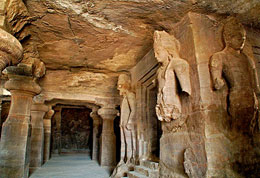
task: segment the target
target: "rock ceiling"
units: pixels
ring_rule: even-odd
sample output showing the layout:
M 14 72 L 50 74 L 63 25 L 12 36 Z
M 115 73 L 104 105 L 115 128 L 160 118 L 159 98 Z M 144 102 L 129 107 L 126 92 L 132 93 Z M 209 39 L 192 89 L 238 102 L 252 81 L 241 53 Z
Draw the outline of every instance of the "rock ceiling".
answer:
M 152 36 L 154 30 L 169 30 L 171 26 L 183 17 L 187 12 L 192 11 L 206 13 L 213 16 L 211 18 L 222 18 L 229 14 L 237 16 L 244 24 L 256 27 L 260 27 L 260 0 L 213 0 L 148 0 L 23 0 L 30 14 L 32 21 L 30 26 L 33 40 L 37 47 L 41 59 L 46 65 L 48 69 L 63 69 L 82 68 L 91 70 L 116 71 L 123 71 L 128 70 L 134 66 L 152 47 Z

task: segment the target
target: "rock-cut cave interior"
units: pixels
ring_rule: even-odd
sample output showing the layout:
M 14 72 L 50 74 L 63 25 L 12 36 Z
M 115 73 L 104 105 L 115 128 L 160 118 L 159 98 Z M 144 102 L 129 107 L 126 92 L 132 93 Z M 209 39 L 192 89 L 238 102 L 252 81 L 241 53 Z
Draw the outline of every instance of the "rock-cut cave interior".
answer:
M 260 5 L 260 0 L 0 0 L 0 178 L 158 178 L 260 178 Z

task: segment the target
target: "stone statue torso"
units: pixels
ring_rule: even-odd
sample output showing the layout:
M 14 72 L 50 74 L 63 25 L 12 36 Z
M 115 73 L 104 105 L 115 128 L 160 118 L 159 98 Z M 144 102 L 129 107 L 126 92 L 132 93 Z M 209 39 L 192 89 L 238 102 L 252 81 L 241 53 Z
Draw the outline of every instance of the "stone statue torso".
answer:
M 249 70 L 249 64 L 247 58 L 243 53 L 239 54 L 236 54 L 224 53 L 223 60 L 223 71 L 224 75 L 228 82 L 231 90 L 239 90 L 249 88 L 247 89 L 252 88 L 250 71 Z
M 189 70 L 189 66 L 187 62 L 183 59 L 179 58 L 173 58 L 169 63 L 169 64 L 158 69 L 157 77 L 158 79 L 158 87 L 157 104 L 156 108 L 157 114 L 159 120 L 164 120 L 179 119 L 181 116 L 181 102 L 180 98 L 177 84 L 179 83 L 181 85 L 180 88 L 184 91 L 189 93 L 190 95 L 191 86 L 190 88 Z M 178 80 L 180 82 L 177 82 L 177 78 Z
M 128 124 L 135 124 L 135 113 L 133 111 L 134 108 L 131 107 L 135 107 L 135 95 L 134 93 L 129 91 L 130 92 L 126 92 L 128 93 L 124 95 L 121 105 L 121 110 L 120 125 L 122 126 L 126 126 Z
M 130 107 L 129 105 L 127 96 L 125 95 L 123 98 L 121 106 L 121 110 L 120 125 L 122 126 L 126 126 L 127 122 L 129 118 L 130 112 Z

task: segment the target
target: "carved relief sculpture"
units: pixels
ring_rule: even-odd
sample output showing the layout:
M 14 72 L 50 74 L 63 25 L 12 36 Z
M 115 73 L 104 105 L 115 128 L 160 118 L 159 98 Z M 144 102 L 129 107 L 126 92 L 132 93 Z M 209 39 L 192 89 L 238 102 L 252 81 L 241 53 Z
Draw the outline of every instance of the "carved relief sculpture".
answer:
M 62 115 L 61 126 L 61 147 L 63 151 L 77 151 L 81 150 L 81 151 L 89 149 L 90 128 L 90 121 L 88 117 L 87 116 L 88 112 L 83 111 L 85 110 L 69 109 L 63 109 Z
M 156 112 L 159 120 L 169 122 L 183 117 L 181 106 L 181 102 L 178 89 L 180 88 L 182 92 L 184 92 L 189 95 L 191 95 L 191 85 L 190 78 L 189 65 L 187 61 L 183 59 L 179 56 L 180 44 L 178 40 L 173 36 L 164 31 L 154 31 L 154 50 L 155 56 L 158 61 L 161 65 L 157 71 L 158 89 Z M 177 86 L 179 82 L 180 86 Z
M 136 154 L 136 122 L 135 118 L 136 114 L 136 102 L 135 93 L 131 91 L 131 80 L 129 76 L 125 74 L 121 74 L 118 79 L 118 90 L 120 91 L 120 95 L 123 97 L 121 104 L 120 125 L 121 147 L 120 157 L 120 161 L 114 171 L 111 177 L 123 177 L 126 172 L 130 169 L 131 169 L 135 162 Z
M 228 112 L 232 119 L 231 124 L 232 129 L 237 129 L 241 132 L 248 132 L 250 127 L 250 122 L 252 122 L 255 118 L 257 107 L 257 100 L 256 96 L 259 92 L 259 85 L 254 60 L 246 54 L 243 50 L 245 44 L 246 36 L 246 32 L 242 25 L 234 18 L 229 18 L 224 26 L 223 32 L 223 36 L 225 44 L 225 48 L 221 51 L 216 53 L 211 57 L 210 66 L 211 77 L 213 82 L 213 86 L 215 90 L 221 90 L 226 84 L 228 87 L 228 104 L 227 108 Z

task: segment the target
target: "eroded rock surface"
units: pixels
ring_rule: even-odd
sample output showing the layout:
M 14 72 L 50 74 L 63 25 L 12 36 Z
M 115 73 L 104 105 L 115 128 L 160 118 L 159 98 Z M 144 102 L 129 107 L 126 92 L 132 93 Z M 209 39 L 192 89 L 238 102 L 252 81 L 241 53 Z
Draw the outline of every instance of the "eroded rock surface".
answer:
M 258 20 L 260 3 L 255 0 L 248 2 L 244 0 L 237 2 L 230 1 L 190 0 L 173 0 L 169 1 L 157 0 L 130 0 L 98 1 L 66 0 L 62 1 L 54 0 L 39 1 L 33 0 L 24 2 L 30 14 L 31 27 L 33 39 L 37 46 L 42 61 L 46 64 L 47 68 L 58 69 L 67 69 L 73 67 L 84 67 L 98 69 L 104 69 L 114 71 L 127 70 L 134 66 L 149 50 L 152 45 L 152 35 L 154 30 L 160 30 L 164 29 L 168 30 L 189 11 L 197 11 L 210 14 L 214 13 L 222 15 L 237 14 L 245 24 L 259 26 Z M 15 29 L 19 28 L 20 25 L 16 25 Z
M 136 95 L 136 108 L 137 129 L 137 149 L 136 153 L 141 164 L 145 165 L 153 170 L 162 177 L 233 177 L 259 175 L 259 157 L 260 153 L 259 120 L 254 116 L 253 130 L 249 132 L 248 128 L 251 123 L 242 114 L 240 118 L 229 112 L 233 105 L 240 102 L 239 97 L 243 93 L 239 91 L 236 101 L 231 102 L 232 87 L 227 84 L 233 83 L 226 79 L 222 81 L 223 87 L 217 88 L 211 76 L 210 65 L 210 58 L 224 49 L 226 45 L 223 41 L 223 25 L 227 16 L 236 16 L 249 33 L 249 40 L 244 45 L 243 53 L 250 58 L 256 57 L 260 62 L 260 42 L 259 37 L 260 19 L 260 0 L 214 0 L 95 0 L 4 0 L 9 3 L 4 9 L 0 2 L 0 27 L 5 26 L 8 31 L 19 40 L 24 49 L 22 63 L 18 67 L 9 67 L 12 72 L 16 71 L 20 74 L 26 74 L 26 81 L 21 78 L 14 81 L 20 85 L 11 85 L 13 90 L 19 89 L 20 95 L 12 94 L 12 98 L 16 96 L 23 107 L 28 106 L 24 111 L 30 113 L 31 97 L 42 90 L 41 96 L 46 103 L 52 106 L 63 104 L 74 105 L 95 106 L 98 114 L 102 120 L 102 131 L 100 139 L 100 149 L 99 158 L 101 166 L 105 166 L 112 170 L 116 164 L 116 139 L 114 131 L 114 119 L 118 116 L 119 94 L 116 88 L 119 75 L 131 72 L 132 80 L 131 86 Z M 170 70 L 163 68 L 159 77 L 156 72 L 161 67 L 155 59 L 153 47 L 153 34 L 155 30 L 164 31 L 173 36 L 179 41 L 181 48 L 175 52 L 179 58 L 185 60 L 188 64 L 186 68 L 186 79 L 189 86 L 186 93 L 178 91 L 183 88 L 183 79 L 176 72 L 175 68 Z M 158 97 L 162 102 L 165 98 L 170 101 L 162 104 L 161 108 L 174 104 L 175 98 L 179 100 L 178 107 L 181 117 L 158 120 L 155 109 Z M 27 143 L 22 143 L 21 153 L 13 158 L 23 155 L 21 167 L 16 176 L 28 175 L 28 170 L 24 170 L 23 166 L 28 164 L 26 152 L 28 147 Z M 19 143 L 16 130 L 10 137 L 4 132 L 15 128 L 11 124 L 3 129 L 3 137 L 8 144 L 12 140 Z M 27 128 L 25 139 L 30 139 L 30 116 L 26 115 L 26 125 L 20 125 L 18 129 Z M 246 100 L 251 98 L 250 110 L 247 114 L 257 115 L 256 107 L 253 108 L 253 95 L 245 96 L 241 99 Z M 164 82 L 168 91 L 158 95 L 158 88 L 164 87 L 163 83 L 156 84 L 157 78 Z M 54 121 L 61 123 L 61 107 L 56 110 Z M 233 134 L 232 127 L 235 120 L 246 127 L 241 130 L 235 128 Z M 6 168 L 12 158 L 2 157 L 1 166 Z M 31 84 L 38 80 L 41 87 L 36 86 L 37 91 L 32 91 Z M 236 71 L 242 73 L 248 73 L 242 64 Z M 8 175 L 13 169 L 0 170 L 1 175 Z M 56 139 L 60 138 L 60 124 L 56 124 L 57 130 Z M 165 61 L 175 57 L 174 53 L 165 56 Z M 259 62 L 252 69 L 260 72 Z M 19 109 L 21 104 L 14 102 L 15 111 Z M 246 75 L 243 80 L 249 83 L 252 79 Z M 22 98 L 26 90 L 33 94 Z M 128 111 L 121 106 L 121 116 Z M 171 100 L 170 96 L 174 95 L 172 88 L 176 91 L 176 97 Z M 176 87 L 168 87 L 171 83 L 176 83 Z M 1 150 L 10 150 L 8 146 Z M 142 170 L 135 167 L 135 171 Z M 171 71 L 171 76 L 166 76 Z M 239 53 L 237 59 L 240 59 Z M 249 88 L 253 86 L 248 84 Z

